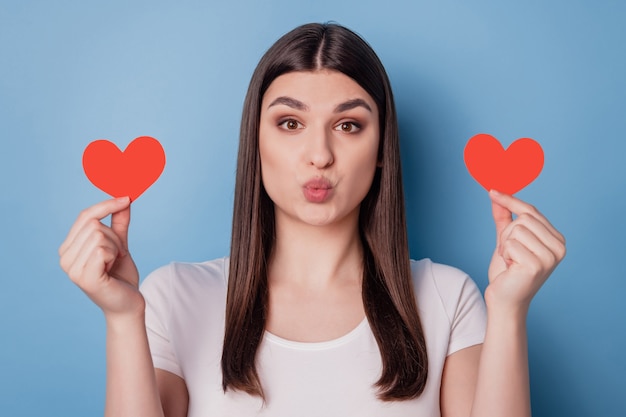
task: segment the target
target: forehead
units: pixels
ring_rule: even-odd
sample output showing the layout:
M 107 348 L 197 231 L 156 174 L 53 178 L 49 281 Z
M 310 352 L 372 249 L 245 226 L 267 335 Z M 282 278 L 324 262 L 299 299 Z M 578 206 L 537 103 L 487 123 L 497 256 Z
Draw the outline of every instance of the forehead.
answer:
M 341 72 L 330 70 L 318 70 L 316 71 L 297 71 L 284 74 L 276 78 L 269 86 L 263 97 L 263 109 L 267 108 L 268 104 L 278 97 L 284 96 L 296 99 L 310 106 L 320 107 L 325 106 L 332 107 L 343 102 L 359 98 L 365 100 L 374 111 L 376 104 L 370 95 L 354 80 Z

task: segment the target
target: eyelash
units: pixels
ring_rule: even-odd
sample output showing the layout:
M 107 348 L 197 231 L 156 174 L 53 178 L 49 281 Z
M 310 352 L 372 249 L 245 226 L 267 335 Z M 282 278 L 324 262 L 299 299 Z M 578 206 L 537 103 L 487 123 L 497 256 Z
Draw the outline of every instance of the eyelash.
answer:
M 278 124 L 278 126 L 288 131 L 292 131 L 297 129 L 291 129 L 287 127 L 287 124 L 293 122 L 297 124 L 299 129 L 300 128 L 302 127 L 302 124 L 295 119 L 291 118 L 287 119 L 285 119 L 280 121 Z
M 345 121 L 338 124 L 334 127 L 334 130 L 339 131 L 343 131 L 346 133 L 355 133 L 361 130 L 362 126 L 361 124 L 353 121 Z M 293 131 L 302 128 L 302 123 L 292 118 L 281 120 L 277 125 L 288 131 Z M 292 122 L 297 124 L 298 127 L 294 129 L 287 128 L 287 124 Z M 351 125 L 352 127 L 350 131 L 346 132 L 341 128 L 345 125 Z
M 345 121 L 347 122 L 342 122 L 338 124 L 335 128 L 335 130 L 342 131 L 346 133 L 356 133 L 360 131 L 362 127 L 363 126 L 359 123 L 352 121 Z M 346 132 L 341 128 L 345 125 L 351 125 L 352 127 L 351 131 Z

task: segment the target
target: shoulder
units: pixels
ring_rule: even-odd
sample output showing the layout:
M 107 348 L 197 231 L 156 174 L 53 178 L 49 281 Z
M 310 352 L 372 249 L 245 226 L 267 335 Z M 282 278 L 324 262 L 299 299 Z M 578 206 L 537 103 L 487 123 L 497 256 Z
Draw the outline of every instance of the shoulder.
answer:
M 461 270 L 452 266 L 447 265 L 434 262 L 427 258 L 419 260 L 411 260 L 411 270 L 413 282 L 416 289 L 422 288 L 423 289 L 432 288 L 440 293 L 444 293 L 454 289 L 468 284 L 473 282 L 469 276 Z
M 142 283 L 140 289 L 146 301 L 145 320 L 150 349 L 155 368 L 163 369 L 188 380 L 199 372 L 197 364 L 210 352 L 221 352 L 226 293 L 226 279 L 229 265 L 228 257 L 200 263 L 188 263 L 174 262 L 159 268 L 148 275 Z
M 437 310 L 444 312 L 450 324 L 454 321 L 456 313 L 463 304 L 468 302 L 475 303 L 482 303 L 482 295 L 474 282 L 466 273 L 459 269 L 451 266 L 434 262 L 427 258 L 420 260 L 411 260 L 411 272 L 419 310 L 421 314 L 429 314 Z
M 194 263 L 174 262 L 161 267 L 150 273 L 142 282 L 140 289 L 146 298 L 154 298 L 152 299 L 165 298 L 171 300 L 181 296 L 186 297 L 209 293 L 220 293 L 222 289 L 225 291 L 229 265 L 229 258 L 225 257 L 203 262 Z

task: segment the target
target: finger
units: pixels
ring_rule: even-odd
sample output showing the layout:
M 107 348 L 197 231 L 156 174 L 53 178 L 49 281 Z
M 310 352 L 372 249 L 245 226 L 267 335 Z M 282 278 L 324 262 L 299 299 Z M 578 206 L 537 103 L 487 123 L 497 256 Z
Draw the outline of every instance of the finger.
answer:
M 61 256 L 61 267 L 67 272 L 69 266 L 73 264 L 75 260 L 87 245 L 87 242 L 91 242 L 95 245 L 107 245 L 109 241 L 118 248 L 118 251 L 123 252 L 124 248 L 122 241 L 110 228 L 102 224 L 98 219 L 90 219 L 78 233 L 72 242 L 72 244 L 66 248 L 65 252 Z
M 100 240 L 96 239 L 91 239 L 84 242 L 77 252 L 77 254 L 67 273 L 74 282 L 86 291 L 94 285 L 98 280 L 102 279 L 106 276 L 106 272 L 110 269 L 117 258 L 120 249 L 109 239 Z
M 505 230 L 507 226 L 511 224 L 513 220 L 512 216 L 512 212 L 503 206 L 497 203 L 492 201 L 492 212 L 494 220 L 496 232 L 497 244 L 498 245 L 500 244 L 502 232 Z
M 544 267 L 540 259 L 522 243 L 513 239 L 503 242 L 503 251 L 502 256 L 507 262 L 509 266 L 513 265 L 531 271 L 532 275 L 535 275 L 544 268 Z
M 122 198 L 111 199 L 98 203 L 82 211 L 71 228 L 65 240 L 59 247 L 59 254 L 62 255 L 72 243 L 77 235 L 87 222 L 94 219 L 101 220 L 111 214 L 121 210 L 130 205 L 130 199 L 127 197 L 120 197 Z
M 62 256 L 60 262 L 63 269 L 68 273 L 68 270 L 85 251 L 97 246 L 115 246 L 118 252 L 121 251 L 123 246 L 121 241 L 110 228 L 104 225 L 98 220 L 93 219 L 85 225 L 75 238 L 71 246 L 69 246 Z
M 122 247 L 126 253 L 128 250 L 128 232 L 130 220 L 130 205 L 117 212 L 112 213 L 111 222 L 111 228 L 116 235 L 118 236 L 122 243 Z
M 513 239 L 520 240 L 523 236 L 530 246 L 531 242 L 536 246 L 540 246 L 546 248 L 558 262 L 565 256 L 565 244 L 547 228 L 545 224 L 530 214 L 522 214 L 503 231 L 502 236 L 502 240 Z M 532 251 L 537 253 L 542 249 L 538 248 Z M 528 235 L 532 235 L 532 240 L 530 240 L 531 236 Z
M 508 242 L 510 241 L 517 242 L 534 255 L 546 269 L 553 268 L 560 260 L 555 250 L 541 241 L 536 234 L 522 224 L 517 224 L 512 230 L 504 242 Z M 513 259 L 513 261 L 517 262 L 520 260 Z
M 506 208 L 514 214 L 520 216 L 523 214 L 530 214 L 539 220 L 557 239 L 565 244 L 565 240 L 563 236 L 548 220 L 548 219 L 533 206 L 515 197 L 501 193 L 495 190 L 492 190 L 488 193 L 492 201 Z

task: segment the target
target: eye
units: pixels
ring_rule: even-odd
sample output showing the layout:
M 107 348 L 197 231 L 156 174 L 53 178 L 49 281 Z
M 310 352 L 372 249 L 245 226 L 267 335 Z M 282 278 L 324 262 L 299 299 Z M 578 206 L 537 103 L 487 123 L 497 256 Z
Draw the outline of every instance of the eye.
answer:
M 280 122 L 279 121 L 279 126 L 287 130 L 293 131 L 303 127 L 301 123 L 294 119 L 287 119 Z
M 358 132 L 361 128 L 361 125 L 355 122 L 343 122 L 341 123 L 335 127 L 335 130 L 344 132 L 345 133 L 354 133 Z

